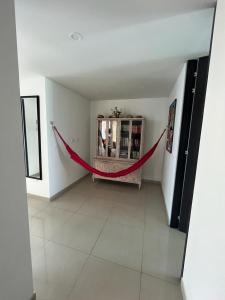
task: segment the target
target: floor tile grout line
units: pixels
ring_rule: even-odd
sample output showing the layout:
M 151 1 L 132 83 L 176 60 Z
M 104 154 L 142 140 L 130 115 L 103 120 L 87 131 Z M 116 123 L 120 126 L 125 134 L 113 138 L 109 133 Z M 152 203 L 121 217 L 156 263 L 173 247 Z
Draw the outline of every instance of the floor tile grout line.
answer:
M 111 211 L 108 217 L 106 219 L 100 232 L 92 248 L 90 252 L 90 256 L 91 255 L 95 247 L 96 246 L 99 239 L 106 226 L 107 223 L 110 217 L 110 215 L 112 211 L 113 208 L 111 208 Z
M 135 269 L 128 266 L 124 265 L 118 263 L 107 259 L 90 253 L 80 250 L 81 249 L 71 247 L 66 245 L 62 243 L 57 242 L 53 240 L 45 239 L 38 237 L 39 238 L 46 242 L 45 245 L 49 244 L 47 243 L 52 243 L 63 247 L 68 249 L 73 250 L 82 254 L 87 255 L 87 258 L 92 258 L 92 257 L 121 267 L 128 269 L 128 270 L 140 273 L 142 275 L 150 276 L 151 277 L 167 282 L 175 285 L 179 284 L 180 281 L 179 278 L 172 278 L 167 277 L 167 278 L 156 274 L 154 273 L 148 273 L 141 271 L 139 271 Z M 36 235 L 35 237 L 37 237 Z
M 141 300 L 142 285 L 142 281 L 143 267 L 143 263 L 144 249 L 144 245 L 145 231 L 146 227 L 145 229 L 146 223 L 145 225 L 146 215 L 146 209 L 144 209 L 144 228 L 142 234 L 142 253 L 141 266 L 140 281 L 139 299 L 140 300 Z M 144 202 L 145 204 L 145 201 Z
M 57 207 L 52 207 L 55 208 L 57 210 L 61 210 L 66 211 L 71 213 L 72 215 L 67 218 L 66 219 L 60 226 L 64 226 L 71 217 L 72 219 L 72 216 L 77 214 L 87 216 L 92 218 L 99 219 L 99 218 L 89 215 L 84 215 L 86 214 L 79 213 L 80 208 L 89 200 L 86 199 L 76 211 L 76 212 L 62 209 Z M 106 219 L 103 225 L 103 227 L 96 241 L 95 245 L 94 245 L 92 250 L 91 251 L 93 250 L 99 238 L 105 227 L 107 222 L 108 222 L 111 215 L 114 207 L 112 205 L 109 215 Z M 44 236 L 33 235 L 35 236 L 43 239 L 47 241 L 51 241 L 55 243 L 57 243 L 56 241 L 52 240 L 52 238 L 42 237 Z M 138 228 L 141 232 L 143 230 L 138 226 L 127 224 L 120 223 L 121 225 L 125 225 L 126 226 Z M 47 206 L 42 209 L 44 210 L 49 207 L 50 204 L 47 205 Z M 72 249 L 76 249 L 74 250 L 81 251 L 78 249 L 74 248 L 70 247 Z M 118 223 L 112 221 L 112 222 L 109 223 L 116 224 Z M 59 244 L 65 246 L 67 246 L 62 243 L 58 243 Z
M 92 256 L 92 252 L 95 247 L 100 236 L 103 231 L 109 217 L 105 220 L 105 221 L 103 225 L 102 229 L 98 236 L 96 241 L 89 254 L 87 257 L 87 258 L 78 276 L 77 277 L 77 278 L 72 288 L 71 289 L 70 293 L 68 295 L 68 300 L 69 298 L 76 287 L 78 281 L 83 271 L 89 260 Z
M 69 299 L 73 291 L 76 287 L 78 281 L 81 275 L 82 274 L 85 267 L 86 266 L 90 256 L 91 255 L 87 255 L 87 257 L 78 275 L 77 276 L 77 277 L 72 287 L 71 288 L 69 294 L 68 292 L 67 300 Z
M 29 216 L 31 217 L 38 218 L 38 215 L 41 213 L 46 212 L 46 210 L 50 208 L 51 209 L 52 209 L 65 212 L 70 213 L 72 216 L 74 213 L 73 211 L 59 208 L 58 207 L 50 206 L 50 203 L 49 205 L 45 207 L 39 211 L 35 213 L 36 214 Z
M 146 222 L 146 211 L 144 208 L 144 227 L 143 232 L 142 247 L 142 255 L 141 268 L 141 272 L 142 274 L 143 267 L 143 263 L 144 249 L 144 241 L 145 235 L 146 225 L 145 220 Z
M 46 239 L 36 236 L 35 237 L 42 239 L 45 243 L 46 241 L 46 246 L 48 243 L 52 243 L 56 245 L 61 246 L 68 249 L 73 250 L 80 253 L 89 256 L 87 257 L 91 257 L 99 259 L 109 263 L 114 264 L 121 267 L 140 273 L 141 273 L 140 271 L 125 265 L 120 264 L 109 260 L 105 258 L 95 255 L 89 252 L 86 252 L 77 248 L 72 247 L 59 242 L 53 241 L 55 240 Z M 148 275 L 150 274 L 145 274 Z
M 86 252 L 83 250 L 73 247 L 69 246 L 65 244 L 54 240 L 55 239 L 45 238 L 33 234 L 30 236 L 43 240 L 46 246 L 49 243 L 53 243 L 53 244 L 61 246 L 68 249 L 73 250 L 82 254 L 95 257 L 111 263 L 119 265 L 119 266 L 127 268 L 134 271 L 139 272 L 146 275 L 155 277 L 156 278 L 171 282 L 179 281 L 179 278 L 177 278 L 171 277 L 171 278 L 158 275 L 155 273 L 147 273 L 133 268 L 126 265 L 121 264 L 114 261 L 112 261 L 97 255 L 94 255 L 91 249 L 91 252 Z M 93 247 L 95 247 L 94 245 Z
M 77 210 L 80 210 L 83 205 L 89 200 L 87 199 L 85 199 L 76 210 L 72 210 L 72 212 L 68 207 L 68 209 L 60 207 L 58 207 L 54 205 L 50 206 L 53 208 L 64 211 L 69 212 L 75 214 L 79 211 Z M 54 201 L 58 201 L 56 200 L 58 199 L 54 200 Z
M 124 265 L 121 264 L 107 259 L 96 255 L 94 254 L 90 254 L 90 258 L 91 257 L 107 262 L 118 266 L 121 267 L 125 268 L 131 271 L 136 272 L 141 274 L 142 273 L 138 270 L 128 266 Z
M 79 278 L 83 271 L 83 270 L 87 263 L 90 256 L 90 254 L 83 252 L 80 250 L 72 248 L 73 247 L 66 246 L 62 244 L 55 242 L 51 240 L 46 240 L 44 239 L 42 238 L 44 242 L 44 247 L 43 245 L 44 251 L 45 261 L 46 259 L 46 248 L 49 243 L 51 243 L 55 244 L 59 246 L 62 246 L 67 249 L 73 250 L 74 252 L 78 252 L 82 254 L 87 256 L 83 265 L 74 283 L 71 287 L 70 291 L 68 292 L 67 299 L 69 299 L 69 298 L 72 293 L 72 292 L 76 285 Z M 45 266 L 47 266 L 47 263 L 45 263 Z M 46 269 L 46 273 L 47 275 L 47 271 Z M 46 241 L 46 244 L 45 242 Z M 33 279 L 34 281 L 34 278 Z
M 85 252 L 84 250 L 81 250 L 75 247 L 72 247 L 68 245 L 61 242 L 57 241 L 56 240 L 52 238 L 54 236 L 54 232 L 51 236 L 51 237 L 45 237 L 38 235 L 34 233 L 31 233 L 31 235 L 37 238 L 43 239 L 43 240 L 55 243 L 56 244 L 63 246 L 67 248 L 73 249 L 77 251 L 79 251 L 86 254 L 89 254 L 89 252 Z M 103 226 L 98 236 L 94 245 L 91 250 L 91 253 L 93 249 L 94 249 L 97 242 L 101 234 L 104 230 L 107 223 L 109 224 L 119 224 L 117 223 L 113 222 L 109 222 L 109 217 L 111 216 L 108 216 L 105 220 L 103 224 Z M 125 226 L 137 229 L 139 231 L 144 231 L 139 228 L 135 226 L 124 224 L 118 223 L 122 226 Z M 90 216 L 81 214 L 77 214 L 77 215 L 81 215 L 83 216 L 92 218 L 97 219 L 97 218 Z M 60 225 L 63 226 L 67 223 L 67 222 L 73 215 L 68 217 L 64 224 Z
M 178 285 L 180 284 L 180 279 L 178 278 L 170 277 L 172 278 L 166 277 L 165 277 L 158 275 L 155 273 L 150 273 L 142 272 L 142 274 L 147 276 L 152 277 L 156 279 L 158 279 L 171 284 Z
M 47 246 L 50 243 L 57 244 L 55 245 L 61 246 L 68 249 L 75 251 L 87 256 L 87 259 L 91 258 L 95 258 L 105 262 L 107 262 L 129 270 L 135 272 L 139 273 L 140 275 L 144 275 L 152 277 L 175 285 L 179 284 L 180 281 L 179 278 L 164 278 L 161 276 L 154 273 L 150 273 L 142 272 L 140 271 L 125 265 L 123 265 L 113 261 L 107 259 L 90 253 L 82 251 L 82 250 L 68 246 L 65 245 L 61 243 L 53 241 L 54 240 L 45 240 L 42 238 L 41 238 L 42 240 L 46 242 L 47 243 L 43 243 Z
M 139 300 L 141 300 L 142 288 L 142 272 L 140 272 L 140 279 L 139 292 Z
M 90 255 L 88 254 L 91 253 L 101 234 L 104 229 L 105 226 L 107 222 L 109 217 L 107 217 L 107 218 L 104 222 L 102 226 L 103 226 L 97 238 L 96 242 L 95 242 L 93 247 L 91 248 L 90 252 L 86 252 L 74 247 L 69 246 L 63 243 L 57 241 L 53 239 L 54 233 L 49 237 L 43 236 L 38 235 L 31 232 L 30 231 L 31 236 L 37 237 L 49 242 L 53 242 L 54 243 L 74 250 L 79 251 L 86 254 L 86 255 Z M 73 214 L 67 217 L 65 221 L 61 224 L 60 223 L 60 227 L 65 225 L 74 215 L 79 215 L 92 218 L 93 219 L 99 220 L 100 219 L 92 216 L 88 216 L 83 214 L 77 213 L 73 213 Z
M 38 209 L 36 210 L 38 211 L 33 214 L 29 214 L 29 203 L 28 205 L 28 216 L 32 218 L 33 217 L 34 217 L 38 214 L 44 211 L 49 205 L 48 203 L 45 207 L 44 207 L 40 209 Z M 35 209 L 34 206 L 33 208 L 31 204 L 30 207 Z
M 71 213 L 71 215 L 66 217 L 64 221 L 59 225 L 60 227 L 64 226 L 69 219 L 73 217 L 72 216 L 75 214 L 73 213 Z M 48 240 L 51 238 L 48 238 L 44 236 L 45 237 L 42 236 L 43 239 Z M 31 229 L 32 229 L 30 226 L 29 230 L 32 235 Z M 50 235 L 52 236 L 55 234 L 53 233 Z M 41 237 L 37 235 L 35 235 L 38 237 Z M 38 216 L 35 218 L 38 219 Z M 44 229 L 43 232 L 44 234 Z M 39 219 L 41 219 L 40 217 Z
M 74 213 L 74 214 L 78 213 L 78 212 L 87 202 L 92 201 L 86 198 L 80 205 L 77 209 L 73 211 L 73 210 L 71 211 L 68 207 L 68 209 L 66 208 L 58 207 L 54 205 L 51 206 L 51 204 L 47 205 L 49 206 L 56 209 L 68 212 Z M 104 200 L 103 198 L 102 200 Z M 104 205 L 103 207 L 105 207 Z M 43 209 L 45 209 L 44 207 Z
M 92 252 L 97 242 L 107 223 L 110 216 L 110 214 L 105 220 L 102 226 L 103 226 L 93 246 L 90 251 L 91 252 L 86 252 L 74 247 L 69 246 L 63 243 L 56 241 L 52 238 L 54 235 L 54 233 L 52 234 L 50 238 L 45 237 L 41 236 L 31 233 L 31 235 L 36 236 L 34 237 L 40 238 L 46 241 L 55 243 L 56 244 L 63 246 L 67 248 L 74 249 L 72 250 L 78 251 L 87 255 L 91 255 Z M 74 213 L 65 220 L 60 226 L 64 226 L 67 222 L 68 221 L 75 215 L 81 215 L 87 217 L 93 218 L 94 219 L 98 219 L 99 221 L 99 218 L 91 216 L 89 216 L 79 213 L 75 212 L 77 213 Z M 112 211 L 112 208 L 111 209 Z
M 88 217 L 88 218 L 97 220 L 102 221 L 104 220 L 104 223 L 107 218 L 108 220 L 108 217 L 106 216 L 104 217 L 94 216 L 90 214 L 86 214 L 81 212 L 78 212 L 74 214 L 77 215 Z
M 114 221 L 108 220 L 110 224 L 118 224 L 130 227 L 140 229 L 138 230 L 143 231 L 143 229 L 142 225 L 144 225 L 144 222 L 142 222 L 143 224 L 136 225 L 132 225 L 127 223 L 123 223 L 120 221 L 116 221 L 118 222 Z
M 102 227 L 92 248 L 88 253 L 76 248 L 65 245 L 63 243 L 57 242 L 52 239 L 53 234 L 49 238 L 33 235 L 43 240 L 46 248 L 49 242 L 60 245 L 66 248 L 68 248 L 86 255 L 87 256 L 85 262 L 80 271 L 75 282 L 71 291 L 74 289 L 87 263 L 91 258 L 95 258 L 130 270 L 139 273 L 140 277 L 139 300 L 141 299 L 142 280 L 142 276 L 145 275 L 156 278 L 160 280 L 165 281 L 171 284 L 178 284 L 179 280 L 175 282 L 176 279 L 163 277 L 159 275 L 152 273 L 147 273 L 143 272 L 144 245 L 144 237 L 146 229 L 147 224 L 146 215 L 147 214 L 146 209 L 146 201 L 141 202 L 140 205 L 129 205 L 129 207 L 144 207 L 144 220 L 143 224 L 144 226 L 140 228 L 140 226 L 125 224 L 119 222 L 119 224 L 127 226 L 134 228 L 137 228 L 142 231 L 142 243 L 141 266 L 141 271 L 136 270 L 129 267 L 97 256 L 92 253 L 97 244 L 107 224 L 107 223 L 114 224 L 118 224 L 118 222 L 109 221 L 112 215 L 113 209 L 118 205 L 123 203 L 113 200 L 109 200 L 113 203 L 109 214 L 103 223 Z M 75 215 L 81 215 L 97 219 L 103 218 L 81 213 L 79 211 L 89 200 L 88 195 L 83 195 L 85 199 L 79 206 L 75 211 L 71 211 L 71 210 L 60 207 L 54 207 L 49 203 L 45 206 L 32 215 L 29 215 L 31 218 L 40 213 L 48 209 L 48 207 L 52 207 L 58 210 L 69 212 L 72 214 L 65 219 L 63 223 L 59 226 L 64 226 L 68 221 L 71 218 Z M 141 194 L 141 198 L 146 197 L 148 192 Z M 153 207 L 152 209 L 158 211 L 158 208 Z M 123 190 L 125 197 L 127 197 L 126 193 Z M 122 192 L 120 190 L 120 195 Z M 99 198 L 101 197 L 95 197 L 95 198 Z M 103 200 L 105 198 L 101 198 Z
M 82 254 L 87 255 L 89 256 L 89 252 L 86 252 L 80 249 L 72 247 L 57 241 L 51 239 L 47 239 L 41 238 L 42 239 L 45 241 L 47 242 L 45 243 L 52 243 L 56 245 L 61 246 L 68 249 L 75 251 L 73 252 L 78 252 Z M 40 238 L 41 237 L 35 236 L 36 237 Z

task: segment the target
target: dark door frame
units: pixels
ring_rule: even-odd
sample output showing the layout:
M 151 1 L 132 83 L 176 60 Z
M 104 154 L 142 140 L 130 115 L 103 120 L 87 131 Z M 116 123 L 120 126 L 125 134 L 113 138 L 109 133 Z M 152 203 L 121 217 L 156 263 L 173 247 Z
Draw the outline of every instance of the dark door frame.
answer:
M 178 156 L 174 192 L 171 217 L 170 227 L 174 228 L 178 228 L 181 203 L 182 189 L 183 187 L 184 173 L 187 155 L 185 154 L 188 146 L 188 141 L 190 126 L 192 110 L 194 99 L 193 89 L 195 88 L 197 65 L 198 64 L 197 60 L 189 60 L 187 66 L 185 88 L 183 108 L 181 127 L 181 132 L 180 136 Z
M 210 65 L 211 57 L 212 47 L 214 31 L 215 22 L 216 12 L 217 5 L 215 5 L 214 15 L 212 29 L 211 35 L 210 48 L 208 61 L 208 65 L 207 76 L 206 83 L 205 98 L 206 96 L 208 82 L 208 78 Z M 185 243 L 183 258 L 181 274 L 181 279 L 183 276 L 185 263 L 186 255 L 187 245 L 189 233 L 190 220 L 191 212 L 191 208 L 190 210 L 190 214 L 188 222 L 186 238 Z M 192 209 L 192 204 L 191 207 Z
M 194 99 L 192 107 L 191 121 L 190 126 L 188 141 L 187 154 L 182 191 L 180 209 L 180 214 L 179 223 L 178 227 L 180 231 L 187 233 L 188 231 L 190 217 L 191 213 L 192 201 L 193 197 L 198 157 L 202 126 L 204 111 L 206 93 L 208 77 L 209 63 L 209 56 L 198 59 L 198 74 L 196 82 L 196 92 L 194 95 Z
M 185 165 L 187 157 L 186 158 L 185 151 L 187 150 L 189 134 L 188 133 L 190 129 L 190 124 L 188 125 L 187 123 L 190 116 L 190 108 L 193 103 L 193 99 L 192 88 L 194 88 L 197 74 L 195 70 L 194 63 L 195 60 L 190 60 L 187 69 L 186 84 L 185 89 L 182 119 L 180 140 L 179 145 L 178 157 L 176 174 L 175 181 L 173 201 L 172 208 L 171 216 L 170 227 L 174 228 L 178 228 L 180 219 L 181 200 L 183 187 L 182 184 L 184 177 Z M 206 85 L 205 89 L 207 88 L 208 76 L 209 67 L 211 55 L 213 38 L 216 12 L 216 4 L 215 6 L 214 15 L 211 36 L 210 46 L 208 67 L 207 72 Z M 187 227 L 187 235 L 188 233 L 188 229 L 189 225 Z M 185 111 L 189 112 L 186 115 Z M 191 77 L 193 73 L 194 77 Z M 188 103 L 189 100 L 192 103 Z M 188 220 L 188 225 L 189 223 L 190 220 Z

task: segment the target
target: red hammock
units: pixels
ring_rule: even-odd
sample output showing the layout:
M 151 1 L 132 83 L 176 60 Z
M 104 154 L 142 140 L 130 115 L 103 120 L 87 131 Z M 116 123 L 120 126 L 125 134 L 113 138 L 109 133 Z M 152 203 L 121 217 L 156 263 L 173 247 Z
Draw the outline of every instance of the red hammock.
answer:
M 53 126 L 53 128 L 63 143 L 72 160 L 79 164 L 90 172 L 96 174 L 100 176 L 114 178 L 125 176 L 133 172 L 142 166 L 154 153 L 158 145 L 166 130 L 166 128 L 163 132 L 158 140 L 152 148 L 140 159 L 128 168 L 119 171 L 113 172 L 107 172 L 101 171 L 93 167 L 87 163 L 75 152 L 72 149 L 66 142 L 61 135 L 55 126 Z

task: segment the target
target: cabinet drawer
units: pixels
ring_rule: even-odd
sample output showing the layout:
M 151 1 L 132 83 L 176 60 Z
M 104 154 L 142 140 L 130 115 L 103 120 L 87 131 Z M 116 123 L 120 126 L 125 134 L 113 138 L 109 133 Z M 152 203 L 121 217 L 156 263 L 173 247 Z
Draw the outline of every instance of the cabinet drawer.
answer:
M 94 167 L 99 170 L 106 172 L 116 172 L 127 168 L 131 166 L 133 164 L 132 163 L 113 161 L 101 160 L 95 159 L 94 162 Z M 116 178 L 111 178 L 99 176 L 100 175 L 95 175 L 96 178 L 102 178 L 110 180 L 120 181 L 134 183 L 139 183 L 141 174 L 140 170 L 137 170 L 125 176 L 120 177 Z

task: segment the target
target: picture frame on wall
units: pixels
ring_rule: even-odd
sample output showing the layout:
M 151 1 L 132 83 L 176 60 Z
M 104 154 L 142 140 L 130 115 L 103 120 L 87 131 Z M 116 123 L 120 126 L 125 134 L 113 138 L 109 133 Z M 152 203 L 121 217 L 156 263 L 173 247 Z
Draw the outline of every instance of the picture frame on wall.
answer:
M 167 139 L 166 148 L 169 153 L 172 153 L 173 145 L 174 128 L 175 124 L 176 108 L 177 99 L 175 99 L 170 106 L 169 109 L 168 123 L 167 130 Z

